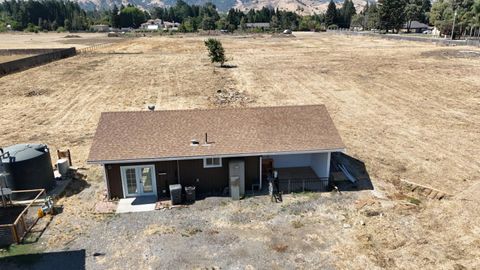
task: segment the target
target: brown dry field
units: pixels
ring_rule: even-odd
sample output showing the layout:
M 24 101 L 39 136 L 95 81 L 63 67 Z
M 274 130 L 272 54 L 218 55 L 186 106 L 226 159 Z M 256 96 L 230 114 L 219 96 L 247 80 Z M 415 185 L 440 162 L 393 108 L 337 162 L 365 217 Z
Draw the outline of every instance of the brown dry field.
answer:
M 22 49 L 45 48 L 56 48 L 75 47 L 79 49 L 95 45 L 109 43 L 116 40 L 118 38 L 107 38 L 106 33 L 76 33 L 72 34 L 66 33 L 42 33 L 34 34 L 28 33 L 15 32 L 11 33 L 0 33 L 0 49 Z M 73 37 L 66 38 L 69 36 L 79 36 L 79 38 Z
M 0 98 L 3 110 L 0 120 L 0 145 L 27 142 L 46 142 L 52 149 L 71 148 L 75 165 L 87 168 L 89 182 L 98 196 L 103 188 L 100 170 L 86 165 L 86 159 L 101 111 L 145 110 L 148 103 L 155 103 L 158 109 L 180 109 L 214 107 L 213 98 L 217 90 L 233 89 L 248 97 L 249 102 L 228 104 L 224 106 L 260 106 L 314 104 L 325 103 L 347 147 L 348 154 L 365 162 L 376 189 L 372 194 L 363 196 L 381 202 L 371 207 L 382 212 L 381 217 L 368 218 L 366 225 L 352 228 L 348 241 L 334 252 L 336 269 L 388 268 L 471 269 L 480 268 L 480 213 L 478 209 L 480 180 L 480 57 L 456 57 L 458 51 L 480 51 L 469 47 L 442 47 L 432 44 L 320 33 L 296 33 L 296 38 L 273 38 L 269 36 L 221 37 L 229 62 L 234 68 L 212 68 L 203 44 L 204 36 L 149 37 L 127 40 L 102 49 L 0 78 Z M 397 185 L 400 178 L 444 190 L 455 197 L 440 201 L 421 198 L 420 206 L 403 203 L 402 189 Z M 75 216 L 80 209 L 92 209 L 94 200 L 80 201 L 73 196 L 64 200 L 64 216 Z M 33 91 L 40 94 L 33 96 L 26 95 Z

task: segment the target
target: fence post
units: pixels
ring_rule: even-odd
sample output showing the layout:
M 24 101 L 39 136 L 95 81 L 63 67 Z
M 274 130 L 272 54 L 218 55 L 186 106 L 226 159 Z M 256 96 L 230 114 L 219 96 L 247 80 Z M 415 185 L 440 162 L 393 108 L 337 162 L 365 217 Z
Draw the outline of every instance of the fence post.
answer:
M 290 191 L 291 185 L 290 179 L 288 179 L 288 190 L 287 188 L 288 194 L 292 191 Z
M 24 215 L 22 215 L 21 220 L 22 225 L 25 232 L 27 231 L 26 225 L 25 224 Z
M 302 192 L 305 192 L 305 179 L 302 179 Z
M 17 244 L 20 243 L 19 237 L 17 233 L 16 226 L 15 224 L 12 224 L 12 229 L 15 240 Z

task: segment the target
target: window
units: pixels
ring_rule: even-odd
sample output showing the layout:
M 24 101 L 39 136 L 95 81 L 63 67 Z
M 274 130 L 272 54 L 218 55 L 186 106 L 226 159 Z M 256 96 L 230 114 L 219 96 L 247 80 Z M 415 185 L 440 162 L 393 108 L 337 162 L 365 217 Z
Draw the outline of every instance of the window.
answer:
M 204 168 L 209 168 L 222 167 L 222 159 L 220 158 L 205 158 L 204 161 Z

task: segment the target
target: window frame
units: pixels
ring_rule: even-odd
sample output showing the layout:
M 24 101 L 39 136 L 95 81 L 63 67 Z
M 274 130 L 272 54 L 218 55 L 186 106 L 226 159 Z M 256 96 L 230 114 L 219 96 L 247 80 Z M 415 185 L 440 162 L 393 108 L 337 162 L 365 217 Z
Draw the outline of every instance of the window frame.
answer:
M 222 157 L 210 157 L 208 158 L 203 158 L 203 167 L 206 168 L 218 168 L 223 167 Z M 214 165 L 213 160 L 218 159 L 219 161 L 219 163 Z M 212 160 L 212 164 L 207 164 L 207 160 Z

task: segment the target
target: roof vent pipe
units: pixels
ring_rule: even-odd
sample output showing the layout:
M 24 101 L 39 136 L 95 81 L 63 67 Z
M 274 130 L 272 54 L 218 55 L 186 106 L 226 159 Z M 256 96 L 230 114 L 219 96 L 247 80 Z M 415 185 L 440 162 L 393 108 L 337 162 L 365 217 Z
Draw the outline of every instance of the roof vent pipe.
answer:
M 154 111 L 155 109 L 155 105 L 154 104 L 150 104 L 149 106 L 148 104 L 148 108 L 150 111 Z
M 198 146 L 200 144 L 198 140 L 194 139 L 193 138 L 190 142 L 190 145 L 193 146 Z

